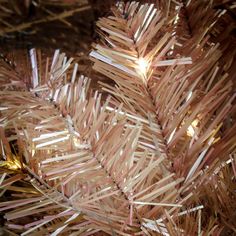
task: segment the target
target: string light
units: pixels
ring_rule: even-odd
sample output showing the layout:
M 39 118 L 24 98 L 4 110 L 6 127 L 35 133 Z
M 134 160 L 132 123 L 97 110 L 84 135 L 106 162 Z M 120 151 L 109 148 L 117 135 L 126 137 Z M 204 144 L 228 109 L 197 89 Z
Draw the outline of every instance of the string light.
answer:
M 148 67 L 148 62 L 143 58 L 139 58 L 137 61 L 138 68 L 139 72 L 143 75 L 147 75 L 146 74 Z
M 15 158 L 13 160 L 9 161 L 0 161 L 0 167 L 4 167 L 10 170 L 16 170 L 21 169 L 21 165 L 19 161 Z
M 8 168 L 12 170 L 16 170 L 20 169 L 20 167 L 18 163 L 11 162 L 13 163 L 10 163 L 8 167 L 10 167 Z

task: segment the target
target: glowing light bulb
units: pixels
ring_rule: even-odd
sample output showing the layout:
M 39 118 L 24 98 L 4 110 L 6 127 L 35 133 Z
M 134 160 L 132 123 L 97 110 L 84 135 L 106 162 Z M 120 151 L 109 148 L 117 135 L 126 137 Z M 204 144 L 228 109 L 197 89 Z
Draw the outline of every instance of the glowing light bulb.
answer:
M 13 157 L 14 159 L 10 161 L 0 161 L 0 167 L 4 167 L 10 170 L 16 170 L 21 169 L 21 163 L 15 158 L 17 157 Z
M 148 62 L 143 58 L 139 58 L 137 62 L 138 68 L 138 69 L 142 75 L 145 75 L 147 70 L 148 64 Z
M 197 120 L 194 120 L 188 128 L 187 131 L 187 135 L 191 137 L 193 137 L 195 133 L 195 130 L 197 127 L 199 120 L 195 119 Z

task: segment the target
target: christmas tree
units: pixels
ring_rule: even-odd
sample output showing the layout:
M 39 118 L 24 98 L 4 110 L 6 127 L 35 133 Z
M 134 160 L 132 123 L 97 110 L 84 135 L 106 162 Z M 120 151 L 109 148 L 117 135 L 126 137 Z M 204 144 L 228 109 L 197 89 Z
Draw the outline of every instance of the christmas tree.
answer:
M 235 131 L 235 90 L 233 78 L 233 59 L 236 53 L 227 53 L 231 44 L 217 44 L 220 30 L 217 24 L 224 16 L 224 11 L 215 11 L 210 3 L 203 1 L 207 14 L 198 10 L 200 4 L 188 2 L 185 7 L 177 1 L 155 4 L 141 4 L 137 2 L 118 3 L 111 10 L 111 15 L 99 19 L 97 23 L 99 40 L 93 47 L 90 56 L 94 69 L 103 79 L 98 90 L 91 88 L 91 79 L 78 73 L 78 62 L 57 50 L 52 58 L 44 58 L 39 51 L 31 48 L 29 58 L 22 57 L 17 65 L 11 60 L 1 60 L 1 90 L 0 94 L 1 106 L 1 124 L 0 128 L 1 148 L 1 174 L 0 181 L 2 202 L 0 204 L 0 210 L 4 215 L 3 232 L 10 235 L 179 235 L 217 235 L 235 232 Z M 183 13 L 188 10 L 192 12 L 192 18 L 187 21 Z M 202 17 L 202 24 L 196 23 L 195 17 Z

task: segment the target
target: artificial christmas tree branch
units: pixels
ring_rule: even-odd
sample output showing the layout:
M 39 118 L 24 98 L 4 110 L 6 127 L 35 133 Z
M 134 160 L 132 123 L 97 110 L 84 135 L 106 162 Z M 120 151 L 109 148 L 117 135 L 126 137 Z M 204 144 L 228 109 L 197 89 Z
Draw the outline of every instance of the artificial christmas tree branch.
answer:
M 195 152 L 199 153 L 209 148 L 202 145 L 205 140 L 209 140 L 214 135 L 213 128 L 218 131 L 220 127 L 220 122 L 223 122 L 233 107 L 234 95 L 232 95 L 232 81 L 229 80 L 227 74 L 220 75 L 217 70 L 217 61 L 221 55 L 217 49 L 217 45 L 203 52 L 195 60 L 193 65 L 183 66 L 176 64 L 191 64 L 191 60 L 185 59 L 167 60 L 164 65 L 161 60 L 174 44 L 174 40 L 168 41 L 168 31 L 157 44 L 155 48 L 145 54 L 144 50 L 147 46 L 151 39 L 144 37 L 148 35 L 154 36 L 157 29 L 164 24 L 164 21 L 155 25 L 155 19 L 149 21 L 149 27 L 147 27 L 146 19 L 152 18 L 152 5 L 140 7 L 137 16 L 132 14 L 138 5 L 126 5 L 126 9 L 122 14 L 130 14 L 130 18 L 124 19 L 118 23 L 118 19 L 113 17 L 101 19 L 98 25 L 102 30 L 108 33 L 105 37 L 108 46 L 96 45 L 97 52 L 92 52 L 91 56 L 96 58 L 94 68 L 117 82 L 120 94 L 111 92 L 121 99 L 121 94 L 130 98 L 134 97 L 133 101 L 139 99 L 137 103 L 140 107 L 141 98 L 147 97 L 150 92 L 138 87 L 139 81 L 132 86 L 132 80 L 142 80 L 145 86 L 151 89 L 151 96 L 147 100 L 147 104 L 143 105 L 147 108 L 151 106 L 150 102 L 153 96 L 155 107 L 151 110 L 156 110 L 159 120 L 162 125 L 164 138 L 168 144 L 168 150 L 172 150 L 176 152 L 176 145 L 183 136 L 187 128 L 194 130 L 193 125 L 199 125 L 201 117 L 205 119 L 203 124 L 197 130 L 200 135 L 202 132 L 202 138 L 193 137 L 190 145 Z M 200 89 L 206 84 L 205 97 L 200 98 L 196 92 Z M 172 67 L 162 70 L 155 70 L 156 66 L 164 66 L 173 65 Z M 196 51 L 203 50 L 202 45 L 200 48 L 197 46 L 191 53 L 195 58 Z M 141 22 L 143 28 L 136 28 L 137 17 Z M 210 126 L 207 121 L 206 117 L 216 119 Z M 129 43 L 132 50 L 127 52 L 127 41 L 130 36 Z M 182 151 L 186 155 L 188 152 L 192 157 L 193 151 L 190 150 Z M 123 50 L 128 53 L 129 57 L 122 55 Z M 161 50 L 156 58 L 154 56 L 157 50 Z M 146 113 L 144 108 L 138 108 L 142 113 Z M 203 85 L 199 82 L 204 78 L 206 78 Z M 223 90 L 219 87 L 225 82 Z M 138 47 L 144 40 L 144 46 Z M 125 18 L 121 14 L 119 18 Z M 152 70 L 152 76 L 148 74 Z M 165 123 L 162 122 L 165 116 Z M 190 170 L 189 175 L 193 175 Z M 137 90 L 136 95 L 133 91 Z M 217 111 L 218 116 L 214 115 Z M 205 126 L 209 125 L 208 130 Z M 115 12 L 116 17 L 119 14 Z M 193 78 L 196 78 L 192 84 Z M 162 95 L 164 90 L 166 94 Z M 210 141 L 211 144 L 215 138 Z M 157 13 L 156 18 L 159 19 Z M 219 80 L 219 76 L 223 77 Z M 214 100 L 210 107 L 209 105 Z M 144 21 L 142 21 L 141 14 Z
M 55 148 L 55 144 L 60 144 L 60 148 L 64 151 L 66 147 L 70 148 L 73 143 L 69 144 L 64 141 L 69 139 L 69 135 L 68 137 L 69 132 L 67 131 L 65 129 L 66 127 L 63 121 L 59 121 L 62 119 L 56 115 L 55 115 L 47 109 L 47 110 L 44 116 L 41 111 L 39 113 L 35 111 L 37 110 L 46 109 L 43 105 L 41 109 L 40 108 L 40 106 L 36 104 L 29 105 L 29 102 L 27 102 L 27 106 L 25 108 L 22 105 L 18 107 L 22 113 L 22 109 L 32 109 L 36 107 L 36 110 L 34 110 L 30 111 L 30 120 L 27 122 L 29 123 L 33 122 L 31 120 L 32 114 L 34 114 L 35 118 L 39 119 L 43 124 L 39 128 L 35 127 L 36 131 L 34 131 L 36 136 L 37 136 L 37 130 L 39 130 L 41 134 L 43 128 L 45 127 L 45 133 L 37 138 L 29 138 L 34 142 L 30 145 L 33 146 L 31 150 L 31 156 L 37 156 L 37 149 L 39 149 L 39 154 L 41 150 L 43 153 L 44 151 L 42 150 L 49 150 L 50 155 Z M 80 143 L 79 138 L 76 136 L 80 135 L 75 130 L 75 137 L 72 137 L 72 141 L 76 143 L 73 144 L 78 148 L 79 147 L 83 149 L 85 149 L 81 154 L 77 153 L 75 153 L 67 154 L 65 158 L 64 155 L 59 157 L 55 157 L 54 159 L 50 158 L 50 160 L 43 160 L 43 161 L 42 164 L 46 164 L 46 169 L 48 169 L 49 164 L 53 163 L 55 158 L 55 161 L 60 160 L 66 160 L 70 158 L 71 155 L 72 161 L 73 159 L 72 164 L 74 163 L 75 164 L 74 158 L 82 155 L 82 157 L 84 156 L 85 157 L 81 160 L 85 159 L 84 162 L 89 156 L 93 157 L 93 153 L 89 154 L 89 151 L 84 151 L 92 144 L 86 144 Z M 60 102 L 61 108 L 60 106 L 61 110 L 62 111 L 64 116 L 66 115 L 66 111 L 67 109 L 66 105 L 70 105 L 71 104 L 67 101 L 69 100 L 65 101 L 65 97 L 64 96 L 68 93 L 63 93 L 66 86 L 62 87 L 61 91 L 56 90 L 56 86 L 53 86 L 55 90 L 55 93 L 53 97 L 56 102 L 58 98 L 62 100 L 61 104 Z M 104 125 L 103 123 L 106 116 L 103 115 L 103 113 L 99 116 L 98 116 L 99 108 L 99 98 L 97 104 L 94 104 L 95 101 L 92 97 L 91 100 L 88 104 L 88 108 L 91 112 L 91 104 L 92 106 L 96 105 L 96 109 L 97 111 L 94 115 L 100 117 L 102 117 L 97 121 L 101 124 L 98 126 L 96 122 L 93 126 L 99 128 L 99 126 Z M 56 63 L 55 65 L 56 61 L 53 61 L 54 63 L 55 69 L 55 73 L 51 72 L 47 75 L 54 74 L 54 77 L 47 83 L 51 84 L 56 82 L 55 79 L 55 74 L 59 77 L 60 79 L 63 74 L 65 70 L 64 68 L 68 68 L 67 64 L 66 63 L 63 67 L 62 65 L 61 73 Z M 86 92 L 85 88 L 81 87 L 77 87 L 77 89 L 75 89 L 70 88 L 72 93 L 73 91 L 80 91 L 82 100 L 85 99 L 85 92 Z M 37 91 L 39 91 L 42 93 L 44 98 L 46 91 L 46 94 L 51 94 L 48 92 L 53 91 L 48 88 L 42 85 L 43 89 L 38 88 Z M 3 101 L 10 101 L 14 103 L 12 104 L 16 104 L 16 101 L 11 98 L 11 95 L 8 99 L 7 94 L 1 94 L 3 99 Z M 74 169 L 68 168 L 69 172 L 66 176 L 69 176 L 65 179 L 67 179 L 74 173 Z M 19 105 L 20 104 L 24 103 L 24 101 L 28 100 L 28 101 L 33 99 L 29 97 L 28 99 L 24 98 L 23 100 L 18 100 Z M 11 110 L 12 106 L 6 102 L 5 106 L 6 110 Z M 74 199 L 78 194 L 79 196 L 79 192 L 74 192 L 75 190 L 70 193 L 73 197 Z M 64 58 L 59 56 L 60 55 L 55 54 L 54 59 L 56 60 L 56 56 L 58 56 L 58 58 L 57 58 L 59 62 L 64 62 L 59 58 L 63 59 Z M 95 198 L 95 200 L 87 200 L 90 203 L 97 200 L 96 199 L 99 192 L 96 195 L 92 194 L 93 198 Z M 84 108 L 81 109 L 82 112 L 86 107 L 86 105 L 85 101 L 80 101 L 82 104 Z M 51 132 L 54 126 L 55 127 L 56 124 L 56 130 L 57 132 L 53 132 L 48 133 L 49 129 Z M 48 174 L 44 173 L 50 177 L 46 177 L 46 181 L 49 178 L 53 178 L 52 174 L 48 173 Z M 19 96 L 18 94 L 18 99 L 24 96 L 25 92 L 24 93 L 20 92 Z M 38 78 L 34 77 L 33 80 L 33 84 L 38 82 Z M 80 81 L 78 86 L 82 86 L 83 82 L 83 76 Z M 95 135 L 96 132 L 99 135 L 96 130 L 96 128 L 93 132 L 91 128 L 90 134 L 92 131 L 92 135 Z M 51 126 L 49 122 L 53 118 L 54 122 L 53 126 Z M 45 115 L 50 115 L 51 118 L 47 122 L 47 117 L 46 119 Z M 86 119 L 90 117 L 89 113 L 86 114 L 88 115 L 84 115 L 85 120 Z M 58 174 L 56 179 L 60 178 L 59 172 L 57 172 L 53 171 Z M 74 94 L 74 97 L 69 97 L 72 99 L 76 99 L 76 94 Z M 24 123 L 21 123 L 21 128 L 25 127 Z M 85 200 L 83 204 L 86 208 L 86 201 L 85 199 L 83 200 Z M 25 118 L 23 120 L 27 118 L 24 114 L 20 114 Z M 7 124 L 12 122 L 11 120 L 7 120 Z M 42 161 L 42 160 L 39 160 L 40 156 L 40 154 L 37 159 L 37 161 Z M 69 118 L 67 113 L 67 117 L 68 118 L 70 123 L 71 118 Z M 85 124 L 82 120 L 78 120 L 83 124 Z M 71 123 L 67 128 L 71 129 Z M 58 129 L 63 130 L 65 130 L 60 132 L 57 131 Z M 127 133 L 128 129 L 125 134 L 129 136 L 129 132 Z M 10 117 L 7 113 L 5 117 Z M 90 119 L 92 122 L 96 121 L 90 118 Z M 112 132 L 112 127 L 107 130 L 111 129 L 110 132 Z M 25 131 L 27 135 L 28 136 L 27 132 L 27 128 Z M 81 129 L 84 133 L 86 130 Z M 76 78 L 72 77 L 72 81 Z M 97 199 L 102 199 L 101 196 Z M 65 106 L 63 106 L 63 101 L 65 104 Z M 113 117 L 114 122 L 115 121 L 115 117 Z M 101 163 L 96 163 L 100 165 L 101 167 Z M 99 177 L 93 176 L 97 179 Z M 43 117 L 40 119 L 40 115 Z M 106 134 L 100 134 L 103 136 Z M 51 141 L 50 138 L 54 138 Z M 41 141 L 43 143 L 37 143 Z M 100 146 L 100 152 L 102 151 Z M 59 153 L 59 150 L 57 150 L 57 153 Z M 84 158 L 88 155 L 90 155 L 86 158 Z M 73 176 L 74 179 L 77 176 Z M 27 110 L 26 114 L 29 113 Z M 112 120 L 111 118 L 107 120 Z M 31 128 L 30 130 L 35 130 Z M 60 97 L 57 96 L 60 94 Z M 42 173 L 40 176 L 41 176 L 42 179 Z M 90 167 L 88 166 L 88 168 L 92 168 Z M 91 187 L 89 183 L 88 186 L 90 186 Z M 122 128 L 122 126 L 119 127 Z M 135 130 L 132 131 L 135 132 Z M 97 161 L 99 161 L 98 158 Z M 64 128 L 62 127 L 65 126 Z M 57 136 L 56 138 L 54 137 Z M 125 137 L 124 140 L 125 142 Z M 76 140 L 79 139 L 78 141 Z M 68 162 L 67 165 L 69 164 Z M 63 170 L 62 173 L 63 175 Z M 109 180 L 108 183 L 110 182 Z
M 199 163 L 208 161 L 216 144 L 220 149 L 219 133 L 224 142 L 232 143 L 234 138 L 225 135 L 227 130 L 219 131 L 223 123 L 228 120 L 229 115 L 233 110 L 235 97 L 232 93 L 232 83 L 226 74 L 219 73 L 217 63 L 221 55 L 216 45 L 209 48 L 203 46 L 208 40 L 204 35 L 197 39 L 192 39 L 192 51 L 186 46 L 182 45 L 182 54 L 190 56 L 194 59 L 193 65 L 189 58 L 173 59 L 168 55 L 178 43 L 170 37 L 171 29 L 167 27 L 167 30 L 158 32 L 159 28 L 164 28 L 164 20 L 160 21 L 159 14 L 154 14 L 153 5 L 143 5 L 139 7 L 137 3 L 133 2 L 113 11 L 114 16 L 100 19 L 98 26 L 102 31 L 103 45 L 96 45 L 95 50 L 90 54 L 94 63 L 94 69 L 115 81 L 117 86 L 112 88 L 103 84 L 104 90 L 111 94 L 117 99 L 125 104 L 124 110 L 133 116 L 132 112 L 140 114 L 140 120 L 148 120 L 148 114 L 157 112 L 158 122 L 154 121 L 149 122 L 162 125 L 163 134 L 159 131 L 155 132 L 157 140 L 162 143 L 168 142 L 165 153 L 169 160 L 174 162 L 174 170 L 181 176 L 186 176 L 185 183 L 190 181 L 200 167 L 205 167 Z M 155 47 L 150 50 L 148 46 L 157 31 L 156 40 L 160 38 Z M 230 145 L 229 153 L 234 150 L 234 146 Z M 171 66 L 163 69 L 159 66 Z M 199 96 L 201 90 L 204 96 Z M 202 85 L 201 79 L 205 79 Z M 175 26 L 171 32 L 175 31 Z M 155 19 L 159 20 L 157 24 Z
M 180 205 L 164 200 L 159 203 L 152 203 L 153 196 L 162 196 L 180 181 L 169 183 L 164 187 L 160 188 L 164 183 L 168 183 L 171 175 L 163 179 L 154 174 L 159 172 L 158 166 L 164 159 L 155 160 L 153 155 L 138 153 L 134 155 L 134 150 L 140 149 L 137 142 L 141 127 L 133 122 L 127 126 L 125 120 L 115 111 L 110 111 L 106 108 L 111 106 L 108 100 L 101 108 L 101 97 L 96 93 L 86 101 L 86 78 L 82 77 L 75 83 L 76 65 L 74 70 L 70 70 L 71 59 L 67 61 L 63 54 L 55 53 L 50 70 L 47 61 L 46 71 L 42 70 L 42 66 L 37 65 L 35 51 L 31 51 L 31 58 L 33 70 L 31 83 L 33 87 L 30 92 L 22 91 L 9 93 L 9 91 L 1 93 L 1 100 L 5 101 L 2 108 L 2 123 L 6 134 L 10 133 L 11 141 L 17 140 L 18 146 L 19 160 L 26 163 L 25 169 L 38 180 L 43 179 L 68 198 L 70 205 L 76 205 L 76 209 L 80 209 L 98 226 L 94 228 L 107 232 L 136 231 L 137 224 L 133 217 L 138 208 L 141 213 L 146 204 L 153 205 L 178 208 Z M 33 185 L 47 200 L 49 204 L 61 207 L 66 203 L 59 203 L 64 199 L 54 197 Z M 120 221 L 132 225 L 124 229 L 118 224 L 109 226 L 115 219 L 113 214 L 120 214 Z M 52 99 L 61 112 L 62 116 L 58 114 L 53 105 L 34 96 L 33 93 L 44 99 Z M 20 207 L 15 216 L 5 215 L 9 221 L 25 216 L 18 213 L 22 211 Z M 72 186 L 78 178 L 85 189 L 81 192 L 80 188 Z M 130 192 L 131 188 L 136 190 L 135 199 L 142 201 L 134 201 Z M 119 213 L 119 204 L 127 209 L 126 215 L 123 211 Z M 40 228 L 36 226 L 24 233 L 28 234 Z M 156 183 L 151 186 L 152 180 L 151 176 L 156 176 Z M 46 84 L 41 84 L 41 78 L 48 79 Z M 118 164 L 121 168 L 123 162 L 123 167 L 117 173 L 116 168 Z M 42 212 L 52 208 L 45 208 L 38 211 Z M 8 149 L 7 155 L 11 155 L 12 150 Z M 83 200 L 80 204 L 79 196 L 83 196 Z M 95 205 L 101 202 L 102 208 Z M 92 178 L 90 183 L 85 179 Z M 63 163 L 65 169 L 60 169 Z M 9 141 L 3 136 L 2 140 Z M 41 204 L 33 208 L 40 208 Z M 108 216 L 110 210 L 113 215 Z M 77 174 L 78 168 L 82 169 Z M 32 214 L 37 214 L 36 209 Z M 109 205 L 105 203 L 107 198 Z M 103 214 L 108 215 L 104 219 Z M 111 200 L 113 194 L 115 198 Z M 118 136 L 121 138 L 119 143 Z M 142 166 L 146 167 L 143 171 Z M 29 210 L 27 215 L 31 214 Z M 149 194 L 145 195 L 148 190 Z M 31 166 L 30 170 L 27 166 Z M 107 222 L 108 217 L 110 222 Z
M 96 45 L 91 55 L 96 70 L 116 82 L 107 84 L 101 81 L 102 88 L 110 97 L 89 89 L 90 80 L 83 76 L 77 76 L 79 67 L 72 58 L 68 58 L 57 50 L 52 59 L 42 57 L 41 53 L 31 49 L 29 59 L 22 58 L 15 62 L 4 59 L 1 63 L 1 114 L 0 145 L 1 149 L 0 188 L 3 201 L 0 205 L 0 211 L 4 213 L 4 232 L 25 235 L 175 235 L 210 235 L 218 234 L 226 229 L 234 231 L 233 212 L 234 207 L 235 145 L 235 132 L 233 124 L 235 117 L 235 103 L 232 80 L 226 70 L 232 66 L 230 62 L 222 71 L 220 62 L 223 57 L 219 45 L 211 43 L 205 29 L 198 35 L 185 33 L 181 38 L 180 30 L 187 27 L 182 21 L 181 4 L 169 1 L 160 5 L 161 12 L 151 4 L 141 5 L 135 2 L 124 4 L 120 3 L 112 10 L 113 16 L 99 20 L 98 24 L 103 43 Z M 203 26 L 211 30 L 215 27 Z

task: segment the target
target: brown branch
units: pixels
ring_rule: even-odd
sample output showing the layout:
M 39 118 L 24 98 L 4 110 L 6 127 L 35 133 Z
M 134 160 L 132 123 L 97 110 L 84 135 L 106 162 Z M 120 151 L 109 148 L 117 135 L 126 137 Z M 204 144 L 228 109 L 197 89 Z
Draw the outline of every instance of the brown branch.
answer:
M 60 14 L 55 15 L 49 14 L 51 15 L 43 18 L 44 19 L 39 19 L 31 22 L 25 23 L 9 28 L 7 28 L 0 30 L 0 36 L 4 36 L 4 35 L 9 33 L 18 32 L 26 29 L 31 27 L 32 26 L 57 20 L 63 21 L 65 23 L 64 19 L 71 16 L 76 13 L 83 11 L 89 10 L 92 7 L 89 5 L 85 5 L 78 8 L 60 13 Z

